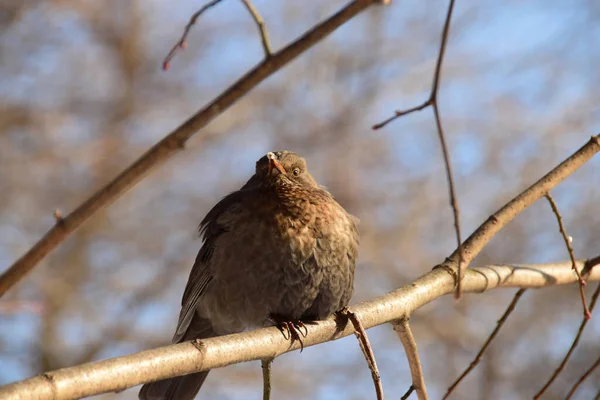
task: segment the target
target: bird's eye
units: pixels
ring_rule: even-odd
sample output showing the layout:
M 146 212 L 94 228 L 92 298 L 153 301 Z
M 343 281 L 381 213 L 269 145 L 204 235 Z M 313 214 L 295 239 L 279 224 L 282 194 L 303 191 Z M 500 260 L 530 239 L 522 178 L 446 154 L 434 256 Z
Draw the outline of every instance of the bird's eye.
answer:
M 292 172 L 295 177 L 296 175 L 296 177 L 300 175 L 300 170 L 298 168 L 294 168 Z

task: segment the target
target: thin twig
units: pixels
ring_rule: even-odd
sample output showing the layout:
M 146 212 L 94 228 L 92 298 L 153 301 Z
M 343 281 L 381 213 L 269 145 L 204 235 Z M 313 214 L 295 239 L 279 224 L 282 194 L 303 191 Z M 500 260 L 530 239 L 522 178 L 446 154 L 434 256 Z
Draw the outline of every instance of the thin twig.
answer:
M 581 272 L 582 276 L 586 276 L 593 267 L 600 264 L 600 255 L 595 257 L 588 259 L 585 263 L 584 267 Z
M 513 299 L 502 316 L 497 322 L 496 326 L 472 362 L 455 381 L 451 384 L 442 400 L 446 400 L 458 385 L 479 363 L 488 347 L 497 335 L 507 319 L 514 309 L 519 300 L 526 290 L 522 288 L 517 291 Z
M 0 276 L 0 297 L 28 273 L 49 253 L 53 250 L 73 232 L 99 210 L 112 203 L 153 169 L 184 148 L 185 143 L 195 134 L 259 84 L 368 7 L 374 4 L 376 0 L 354 0 L 324 21 L 316 25 L 293 42 L 260 63 L 222 93 L 203 109 L 199 111 L 155 145 L 109 183 L 94 194 L 58 224 L 51 229 L 29 250 Z
M 562 221 L 562 217 L 559 211 L 556 203 L 550 193 L 549 191 L 545 196 L 550 204 L 552 210 L 556 217 L 559 227 L 560 232 L 562 236 L 568 251 L 572 264 L 572 268 L 575 272 L 577 276 L 579 285 L 579 290 L 583 307 L 584 313 L 584 317 L 588 319 L 591 318 L 591 315 L 586 302 L 584 290 L 586 283 L 583 279 L 577 268 L 573 249 L 571 245 L 571 241 L 568 236 L 565 229 Z
M 381 379 L 374 354 L 367 335 L 362 323 L 356 314 L 346 308 L 340 312 L 351 321 L 354 328 L 354 332 L 367 362 L 372 375 L 373 382 L 375 387 L 377 399 L 382 400 L 384 399 L 383 387 L 382 386 Z
M 450 204 L 453 211 L 454 224 L 458 250 L 460 255 L 457 271 L 457 285 L 455 295 L 456 299 L 460 299 L 461 289 L 462 271 L 465 267 L 464 262 L 464 256 L 460 226 L 460 211 L 457 199 L 451 164 L 450 157 L 440 116 L 439 107 L 437 100 L 439 91 L 441 72 L 447 43 L 454 4 L 454 0 L 450 0 L 444 25 L 441 36 L 441 43 L 434 72 L 432 85 L 430 94 L 428 99 L 420 105 L 404 110 L 398 110 L 389 118 L 377 124 L 373 125 L 372 129 L 379 129 L 398 118 L 431 106 L 433 109 L 438 135 L 442 150 L 449 189 Z
M 242 0 L 242 1 L 252 16 L 259 30 L 262 44 L 265 55 L 265 58 L 269 58 L 272 54 L 270 42 L 266 29 L 266 25 L 264 21 L 256 9 L 250 1 L 251 0 Z
M 441 43 L 434 72 L 432 85 L 429 97 L 426 101 L 419 105 L 405 110 L 399 110 L 395 111 L 393 116 L 383 121 L 372 126 L 373 131 L 379 129 L 398 118 L 417 111 L 420 111 L 436 103 L 439 89 L 439 85 L 441 72 L 447 41 L 449 34 L 449 30 L 454 4 L 454 0 L 450 0 L 448 9 L 441 37 Z
M 581 323 L 577 334 L 572 344 L 567 353 L 561 362 L 552 375 L 539 392 L 534 396 L 534 400 L 536 400 L 540 398 L 563 370 L 579 342 L 583 332 L 589 320 L 588 318 L 584 317 Z M 598 299 L 600 296 L 600 282 L 592 296 L 589 309 L 591 313 L 594 309 Z
M 221 2 L 223 0 L 213 0 L 201 7 L 198 11 L 193 14 L 188 23 L 185 27 L 182 35 L 179 40 L 171 49 L 165 58 L 163 62 L 163 70 L 168 70 L 170 66 L 170 62 L 178 50 L 179 49 L 184 49 L 186 46 L 186 40 L 189 33 L 192 27 L 196 22 L 196 21 L 205 11 Z
M 440 143 L 442 148 L 448 184 L 450 202 L 453 212 L 456 237 L 459 254 L 459 260 L 457 270 L 457 285 L 455 295 L 456 300 L 460 298 L 462 289 L 462 272 L 465 267 L 464 262 L 465 258 L 462 244 L 462 240 L 460 226 L 460 211 L 456 195 L 452 169 L 450 159 L 450 157 L 443 130 L 439 113 L 437 102 L 433 102 L 433 106 L 437 129 Z
M 273 359 L 272 358 L 266 359 L 261 360 L 261 364 L 263 380 L 263 400 L 270 400 L 271 392 L 271 367 Z
M 393 323 L 393 327 L 401 341 L 405 350 L 411 373 L 412 381 L 411 387 L 407 393 L 410 395 L 411 389 L 416 391 L 419 400 L 428 400 L 427 392 L 422 370 L 421 362 L 419 356 L 416 342 L 409 324 L 409 318 L 404 318 Z
M 395 110 L 394 115 L 383 121 L 372 126 L 372 130 L 377 130 L 383 127 L 394 120 L 400 117 L 410 114 L 414 112 L 423 110 L 432 104 L 432 99 L 431 95 L 426 101 L 419 105 L 403 110 Z
M 411 385 L 407 391 L 401 398 L 401 400 L 407 400 L 415 389 L 413 385 Z
M 565 398 L 565 400 L 569 400 L 570 399 L 581 384 L 586 379 L 591 375 L 594 370 L 600 366 L 600 356 L 595 362 L 579 379 L 573 386 Z

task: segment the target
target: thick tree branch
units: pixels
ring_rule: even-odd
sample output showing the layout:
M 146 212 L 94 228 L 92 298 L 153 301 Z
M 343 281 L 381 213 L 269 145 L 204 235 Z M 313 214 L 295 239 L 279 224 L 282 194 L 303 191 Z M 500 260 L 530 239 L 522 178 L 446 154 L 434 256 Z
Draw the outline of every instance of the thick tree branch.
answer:
M 464 265 L 468 265 L 488 243 L 495 234 L 499 232 L 502 228 L 521 212 L 530 206 L 594 156 L 600 149 L 600 135 L 593 136 L 586 144 L 535 183 L 506 204 L 492 215 L 463 242 L 464 260 Z M 459 250 L 457 249 L 438 267 L 456 270 L 458 264 Z
M 293 343 L 284 339 L 277 327 L 270 327 L 248 332 L 177 344 L 110 359 L 49 372 L 26 380 L 0 387 L 0 396 L 3 400 L 48 399 L 58 400 L 79 398 L 107 392 L 119 391 L 143 383 L 225 366 L 245 361 L 269 359 L 290 351 L 299 349 L 300 345 L 297 341 Z M 382 296 L 353 307 L 353 311 L 367 328 L 405 318 L 415 310 L 437 298 L 453 292 L 456 279 L 445 269 L 437 268 L 410 284 Z M 466 270 L 463 282 L 463 292 L 481 292 L 499 287 L 519 287 L 523 288 L 570 284 L 578 281 L 571 268 L 571 261 L 561 263 L 533 265 L 494 265 Z M 309 326 L 303 346 L 310 346 L 354 334 L 354 328 L 351 323 L 341 327 L 334 317 Z M 600 267 L 595 267 L 589 272 L 588 281 L 600 281 Z M 585 261 L 577 262 L 578 270 L 583 268 Z
M 187 140 L 260 83 L 365 9 L 375 3 L 375 0 L 355 0 L 323 22 L 317 25 L 292 43 L 264 60 L 247 73 L 204 108 L 194 115 L 150 149 L 111 182 L 97 192 L 70 214 L 62 219 L 24 255 L 0 276 L 0 298 L 11 287 L 23 278 L 43 258 L 54 249 L 98 210 L 112 203 L 139 181 L 155 167 L 161 164 L 183 148 Z
M 201 347 L 204 351 L 198 354 L 198 348 L 189 343 L 185 343 L 148 351 L 132 355 L 57 371 L 0 388 L 0 397 L 4 396 L 19 399 L 24 395 L 37 398 L 77 398 L 109 391 L 121 390 L 141 383 L 223 366 L 243 361 L 273 358 L 278 355 L 299 347 L 299 342 L 291 344 L 283 338 L 277 328 L 268 328 L 263 330 L 204 340 Z M 354 310 L 366 328 L 408 317 L 412 311 L 437 298 L 452 291 L 456 283 L 456 273 L 458 255 L 456 250 L 445 262 L 411 284 L 358 306 Z M 591 158 L 600 148 L 600 135 L 592 137 L 590 141 L 533 185 L 517 196 L 489 218 L 463 244 L 467 264 L 473 259 L 499 230 L 523 210 L 532 204 Z M 535 266 L 510 265 L 479 268 L 466 271 L 463 285 L 466 292 L 489 290 L 497 286 L 534 287 L 571 283 L 577 280 L 570 263 Z M 340 331 L 334 320 L 330 319 L 310 328 L 308 337 L 303 341 L 307 345 L 313 345 L 353 333 L 353 329 L 347 326 Z M 600 280 L 600 267 L 590 267 L 591 261 L 577 262 L 577 270 L 588 268 L 587 277 L 588 281 Z

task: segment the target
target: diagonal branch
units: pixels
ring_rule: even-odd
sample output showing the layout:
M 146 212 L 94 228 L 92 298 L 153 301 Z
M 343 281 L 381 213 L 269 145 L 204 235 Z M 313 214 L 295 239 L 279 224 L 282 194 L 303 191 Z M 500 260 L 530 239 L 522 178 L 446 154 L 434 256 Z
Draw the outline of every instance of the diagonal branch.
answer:
M 589 318 L 584 317 L 579 328 L 578 332 L 572 344 L 567 353 L 561 362 L 552 375 L 539 392 L 534 396 L 534 400 L 536 400 L 540 398 L 555 380 L 560 373 L 562 372 L 579 342 L 583 332 L 589 320 Z M 589 309 L 591 313 L 594 309 L 597 301 L 600 295 L 600 285 L 599 283 L 596 289 L 592 296 Z
M 256 9 L 250 1 L 251 0 L 241 0 L 247 9 L 252 16 L 257 26 L 258 27 L 265 56 L 265 58 L 269 58 L 272 53 L 271 49 L 270 42 L 266 29 L 266 25 L 264 21 Z
M 583 307 L 584 313 L 584 317 L 587 319 L 592 318 L 586 302 L 584 290 L 584 287 L 586 284 L 576 267 L 575 260 L 574 251 L 571 244 L 571 241 L 567 234 L 562 221 L 562 217 L 560 213 L 557 205 L 549 191 L 545 196 L 550 204 L 551 208 L 556 217 L 559 227 L 560 232 L 562 236 L 568 251 L 570 258 L 572 262 L 573 269 L 578 278 L 579 290 Z
M 466 267 L 462 246 L 462 239 L 460 227 L 460 211 L 456 195 L 450 156 L 447 145 L 439 111 L 438 99 L 441 71 L 446 48 L 452 14 L 454 6 L 454 0 L 450 0 L 446 17 L 441 37 L 441 43 L 435 68 L 430 96 L 426 101 L 419 105 L 405 110 L 396 110 L 393 116 L 377 124 L 373 125 L 372 129 L 376 130 L 381 128 L 398 118 L 431 106 L 433 109 L 438 136 L 442 150 L 446 174 L 449 190 L 450 205 L 452 206 L 457 246 L 460 255 L 457 278 L 456 299 L 460 298 L 461 289 L 462 271 Z
M 154 168 L 161 164 L 183 148 L 188 139 L 231 106 L 238 100 L 263 81 L 358 14 L 376 2 L 376 0 L 355 0 L 324 21 L 318 24 L 286 47 L 264 60 L 242 77 L 204 108 L 195 114 L 150 149 L 112 181 L 98 191 L 46 233 L 33 247 L 0 276 L 0 298 L 11 287 L 19 281 L 29 272 L 49 253 L 96 212 L 100 209 L 114 202 L 124 193 L 138 182 Z
M 516 306 L 519 300 L 526 290 L 523 288 L 518 290 L 505 312 L 497 323 L 497 325 L 488 338 L 472 362 L 455 381 L 451 384 L 443 398 L 443 400 L 447 399 L 453 391 L 458 385 L 480 362 L 485 352 L 500 330 Z
M 29 397 L 61 399 L 76 398 L 123 389 L 138 384 L 191 373 L 201 370 L 215 368 L 243 361 L 271 358 L 299 347 L 299 343 L 291 344 L 283 338 L 276 327 L 229 336 L 207 339 L 200 348 L 205 350 L 198 354 L 198 348 L 188 343 L 184 343 L 109 360 L 61 370 L 46 374 L 0 388 L 0 398 L 18 399 L 26 392 Z M 409 285 L 357 306 L 354 311 L 360 318 L 366 328 L 400 319 L 425 304 L 454 290 L 457 250 L 441 265 Z M 463 244 L 467 263 L 471 261 L 501 228 L 585 163 L 600 150 L 600 135 L 591 138 L 587 143 L 534 184 L 509 202 L 484 222 Z M 571 283 L 576 281 L 569 263 L 532 266 L 508 265 L 469 269 L 465 270 L 464 290 L 478 292 L 501 286 L 534 287 Z M 329 319 L 312 327 L 303 342 L 308 346 L 354 333 L 348 326 L 340 333 L 335 320 Z M 600 280 L 600 266 L 588 268 L 587 277 L 588 281 Z M 577 262 L 577 268 L 590 267 L 590 260 Z
M 410 327 L 408 318 L 403 318 L 393 323 L 393 328 L 397 333 L 404 347 L 412 378 L 412 384 L 408 391 L 408 395 L 414 391 L 416 391 L 419 400 L 428 400 L 428 397 L 421 364 L 416 342 L 413 335 Z
M 367 363 L 372 375 L 373 382 L 375 387 L 377 400 L 384 400 L 384 394 L 380 375 L 372 348 L 370 342 L 359 317 L 353 312 L 346 308 L 340 312 L 344 316 L 351 322 L 354 328 L 354 333 L 359 343 L 361 349 L 366 359 Z
M 578 380 L 573 386 L 565 398 L 565 400 L 570 400 L 573 395 L 580 385 L 591 375 L 594 370 L 600 366 L 600 356 L 594 363 Z
M 270 327 L 247 332 L 166 346 L 129 355 L 49 372 L 25 380 L 0 387 L 0 399 L 13 400 L 28 398 L 61 400 L 79 398 L 107 392 L 120 391 L 139 384 L 221 367 L 245 361 L 268 359 L 300 348 L 300 342 L 291 343 L 282 336 L 278 328 Z M 366 329 L 397 320 L 439 297 L 454 292 L 455 279 L 447 270 L 439 268 L 431 271 L 410 284 L 375 299 L 356 305 L 353 310 Z M 573 283 L 577 281 L 572 273 L 570 261 L 555 264 L 499 266 L 494 265 L 481 268 L 471 268 L 465 271 L 463 286 L 464 292 L 481 292 L 500 287 L 540 287 Z M 351 335 L 356 331 L 351 324 L 341 327 L 334 316 L 309 326 L 307 336 L 303 339 L 305 347 Z M 594 267 L 588 277 L 588 281 L 600 281 L 600 267 Z M 582 268 L 585 262 L 578 262 L 578 268 Z
M 528 188 L 507 203 L 492 215 L 481 225 L 463 242 L 464 258 L 465 265 L 469 264 L 487 244 L 495 234 L 520 213 L 534 203 L 585 163 L 600 150 L 600 135 L 595 135 L 583 146 L 573 154 Z M 459 248 L 437 267 L 455 270 L 459 259 Z

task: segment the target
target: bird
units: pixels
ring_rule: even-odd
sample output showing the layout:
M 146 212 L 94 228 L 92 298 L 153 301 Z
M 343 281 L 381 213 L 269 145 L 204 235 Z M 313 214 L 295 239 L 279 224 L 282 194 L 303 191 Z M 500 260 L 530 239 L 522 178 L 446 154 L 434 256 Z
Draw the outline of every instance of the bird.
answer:
M 298 332 L 306 322 L 321 320 L 346 308 L 351 300 L 354 288 L 354 276 L 359 244 L 358 219 L 346 211 L 323 186 L 319 185 L 309 172 L 304 158 L 291 151 L 272 151 L 257 160 L 254 175 L 238 190 L 226 196 L 211 209 L 200 223 L 199 231 L 203 239 L 203 244 L 194 262 L 182 298 L 180 314 L 172 342 L 177 343 L 240 332 L 250 328 L 274 324 L 291 338 L 301 340 Z M 139 393 L 139 400 L 192 400 L 197 394 L 210 371 L 203 371 L 187 375 L 144 384 Z

